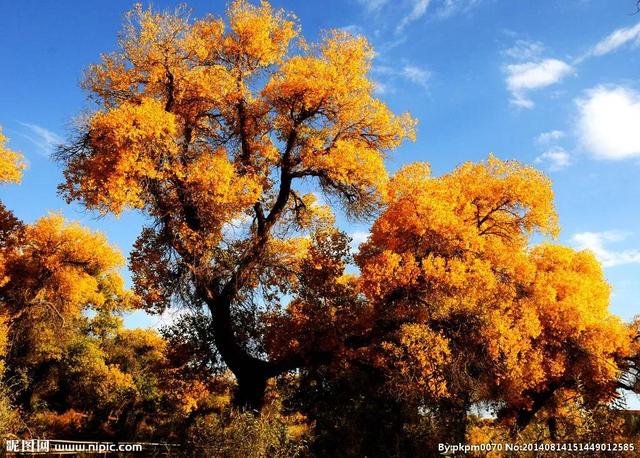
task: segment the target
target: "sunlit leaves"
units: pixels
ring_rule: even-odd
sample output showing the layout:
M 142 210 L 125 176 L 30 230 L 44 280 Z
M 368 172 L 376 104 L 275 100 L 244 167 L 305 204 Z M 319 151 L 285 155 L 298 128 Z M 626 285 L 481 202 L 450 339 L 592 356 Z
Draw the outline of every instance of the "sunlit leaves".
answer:
M 490 156 L 485 162 L 467 162 L 441 177 L 431 177 L 428 164 L 408 164 L 389 180 L 384 163 L 390 151 L 415 137 L 416 122 L 409 114 L 397 115 L 375 96 L 369 74 L 374 53 L 366 39 L 340 31 L 326 32 L 317 45 L 295 40 L 300 32 L 296 19 L 264 2 L 257 6 L 238 0 L 229 5 L 226 20 L 210 17 L 192 20 L 184 9 L 161 13 L 134 7 L 117 49 L 88 70 L 84 85 L 97 104 L 75 141 L 58 152 L 66 167 L 62 194 L 100 212 L 118 214 L 128 209 L 141 210 L 149 219 L 130 256 L 136 291 L 149 310 L 160 311 L 176 303 L 209 307 L 218 352 L 244 386 L 260 391 L 268 378 L 295 368 L 327 365 L 344 375 L 353 368 L 379 381 L 381 389 L 397 386 L 396 400 L 439 408 L 445 404 L 461 413 L 473 402 L 490 402 L 527 412 L 557 388 L 578 390 L 590 402 L 606 401 L 612 397 L 621 359 L 630 353 L 628 329 L 608 312 L 609 288 L 593 256 L 550 244 L 531 248 L 531 236 L 556 237 L 559 231 L 550 180 L 532 167 Z M 344 274 L 351 259 L 346 236 L 335 228 L 335 218 L 328 203 L 338 202 L 349 217 L 378 217 L 355 259 L 361 276 Z M 55 292 L 61 296 L 97 303 L 88 278 L 81 287 Z M 324 192 L 326 200 L 307 192 L 309 183 Z M 198 404 L 197 387 L 185 411 Z M 262 393 L 247 393 L 252 402 L 259 402 Z
M 296 260 L 305 255 L 305 243 L 295 241 L 335 224 L 330 206 L 316 203 L 313 195 L 301 193 L 299 182 L 306 178 L 315 180 L 334 203 L 339 201 L 350 216 L 369 217 L 383 206 L 387 180 L 384 158 L 405 139 L 413 139 L 416 121 L 407 114 L 397 116 L 375 96 L 368 76 L 374 51 L 364 38 L 337 31 L 326 33 L 320 43 L 309 45 L 295 39 L 300 33 L 296 18 L 263 2 L 258 5 L 236 0 L 227 8 L 227 21 L 210 16 L 193 21 L 183 7 L 173 12 L 157 12 L 137 6 L 130 12 L 116 52 L 102 56 L 102 61 L 88 69 L 83 85 L 98 105 L 98 110 L 87 118 L 74 142 L 60 149 L 59 156 L 67 165 L 62 191 L 69 201 L 80 200 L 90 209 L 118 214 L 128 209 L 140 209 L 153 218 L 153 225 L 139 238 L 131 263 L 138 290 L 150 309 L 162 309 L 178 291 L 195 291 L 189 280 L 203 284 L 232 276 L 236 266 L 253 251 L 265 251 L 262 259 L 244 273 L 243 301 L 248 289 L 270 291 L 267 300 L 275 300 L 272 285 L 277 282 L 280 292 L 293 289 L 286 274 L 274 283 L 274 272 L 296 271 Z M 297 247 L 298 253 L 277 259 L 276 246 Z M 170 272 L 184 281 L 166 280 Z M 275 252 L 273 261 L 266 254 Z M 239 225 L 243 230 L 228 230 Z
M 4 296 L 16 301 L 7 306 L 17 311 L 30 304 L 45 303 L 61 315 L 70 312 L 77 312 L 86 306 L 92 306 L 96 309 L 115 306 L 111 301 L 116 297 L 124 294 L 124 284 L 117 270 L 122 266 L 123 257 L 108 244 L 104 235 L 89 231 L 77 224 L 67 224 L 60 215 L 53 214 L 25 227 L 23 238 L 26 243 L 9 255 L 7 262 L 7 273 L 11 280 L 5 285 Z
M 6 145 L 8 140 L 2 133 L 1 127 L 0 129 L 0 183 L 7 182 L 20 182 L 22 175 L 22 171 L 25 167 L 25 165 L 22 161 L 24 157 L 22 155 L 9 149 Z
M 500 400 L 526 409 L 531 406 L 530 396 L 555 384 L 574 386 L 579 379 L 583 388 L 594 399 L 609 399 L 621 370 L 617 363 L 629 352 L 629 329 L 608 311 L 610 289 L 596 260 L 591 254 L 549 244 L 529 249 L 529 236 L 534 232 L 555 236 L 558 230 L 549 180 L 537 171 L 516 162 L 503 162 L 492 156 L 485 163 L 465 163 L 450 174 L 432 178 L 426 165 L 415 164 L 405 167 L 391 181 L 388 193 L 389 206 L 374 225 L 369 239 L 357 257 L 362 273 L 361 286 L 386 320 L 419 323 L 431 332 L 441 332 L 457 366 L 447 366 L 446 358 L 438 362 L 438 344 L 430 343 L 414 348 L 412 368 L 420 367 L 422 357 L 441 367 L 432 370 L 443 374 L 448 383 L 458 382 L 457 388 L 449 391 L 452 396 L 470 396 L 477 401 Z M 429 386 L 432 375 L 428 372 L 423 380 L 414 374 L 415 388 Z M 398 363 L 390 362 L 390 377 L 395 380 Z
M 398 331 L 395 342 L 386 341 L 381 346 L 384 353 L 383 364 L 391 366 L 388 390 L 396 391 L 399 397 L 420 403 L 447 396 L 448 390 L 446 372 L 449 362 L 452 357 L 447 338 L 424 325 L 415 323 L 403 325 Z M 383 370 L 389 370 L 386 366 Z
M 239 62 L 239 69 L 245 72 L 254 70 L 260 67 L 264 67 L 281 62 L 287 51 L 290 42 L 298 33 L 297 27 L 294 21 L 287 18 L 283 11 L 274 11 L 268 2 L 262 1 L 260 6 L 255 6 L 244 0 L 236 0 L 231 5 L 228 11 L 231 33 L 224 37 L 224 50 L 229 57 Z
M 88 142 L 96 153 L 92 158 L 80 157 L 66 171 L 69 199 L 82 196 L 88 207 L 100 209 L 104 213 L 111 210 L 118 215 L 124 208 L 142 208 L 145 204 L 145 183 L 172 172 L 176 159 L 177 146 L 174 140 L 176 129 L 175 117 L 164 110 L 161 104 L 154 99 L 146 98 L 140 103 L 127 102 L 110 111 L 97 113 L 91 120 Z
M 343 32 L 336 32 L 326 36 L 323 42 L 316 48 L 312 47 L 308 54 L 294 57 L 285 62 L 268 83 L 263 91 L 268 100 L 274 105 L 278 113 L 275 119 L 276 125 L 285 133 L 295 129 L 300 142 L 299 162 L 304 173 L 319 176 L 325 189 L 342 197 L 347 207 L 355 213 L 366 213 L 371 205 L 378 205 L 387 176 L 383 161 L 385 152 L 398 146 L 404 138 L 414 138 L 415 121 L 407 114 L 397 117 L 381 102 L 372 96 L 373 86 L 367 76 L 373 55 L 372 49 L 364 38 L 351 36 Z

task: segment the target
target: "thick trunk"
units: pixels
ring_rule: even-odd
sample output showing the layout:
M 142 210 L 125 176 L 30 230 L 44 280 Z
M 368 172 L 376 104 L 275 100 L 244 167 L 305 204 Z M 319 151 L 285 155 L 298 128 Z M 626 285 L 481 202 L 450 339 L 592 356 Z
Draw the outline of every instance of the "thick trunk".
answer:
M 268 377 L 262 372 L 259 371 L 255 373 L 248 372 L 241 377 L 237 377 L 238 385 L 234 395 L 234 404 L 243 409 L 255 411 L 259 411 L 264 402 L 264 399 Z
M 271 378 L 292 370 L 309 365 L 321 365 L 330 362 L 335 353 L 329 350 L 305 353 L 304 357 L 300 354 L 292 354 L 285 358 L 275 361 L 265 361 L 250 354 L 243 346 L 239 344 L 233 328 L 233 323 L 229 303 L 218 299 L 208 303 L 213 316 L 213 328 L 216 347 L 226 365 L 235 376 L 238 384 L 234 398 L 234 403 L 239 407 L 252 410 L 260 410 L 263 404 L 267 381 Z
M 215 344 L 224 362 L 237 379 L 238 386 L 234 400 L 237 405 L 254 410 L 259 410 L 263 402 L 267 380 L 292 368 L 290 364 L 272 363 L 264 361 L 250 354 L 242 345 L 235 334 L 231 310 L 232 304 L 264 252 L 270 236 L 270 231 L 285 209 L 290 196 L 293 177 L 290 171 L 291 165 L 291 156 L 297 140 L 297 134 L 295 127 L 289 133 L 282 157 L 282 164 L 280 172 L 280 187 L 275 201 L 270 211 L 265 214 L 261 201 L 257 201 L 254 206 L 256 214 L 256 230 L 253 246 L 241 260 L 228 280 L 223 285 L 209 278 L 201 278 L 195 283 L 199 296 L 205 301 L 212 315 Z M 246 108 L 243 100 L 238 106 L 242 155 L 242 162 L 248 166 L 251 153 L 246 130 Z M 196 210 L 184 196 L 178 195 L 184 211 L 184 216 L 189 228 L 196 232 L 203 232 Z M 189 251 L 177 248 L 178 252 L 191 263 L 197 265 L 197 256 L 193 256 Z M 168 75 L 171 90 L 167 102 L 169 109 L 173 86 L 172 75 Z M 191 132 L 185 132 L 185 138 L 190 138 Z M 166 221 L 165 226 L 170 227 L 172 221 Z
M 233 322 L 229 302 L 217 297 L 217 300 L 208 302 L 213 318 L 213 327 L 216 347 L 226 365 L 235 376 L 238 384 L 233 400 L 235 405 L 244 409 L 255 410 L 260 410 L 263 403 L 267 380 L 273 375 L 269 363 L 251 355 L 239 344 L 233 328 Z

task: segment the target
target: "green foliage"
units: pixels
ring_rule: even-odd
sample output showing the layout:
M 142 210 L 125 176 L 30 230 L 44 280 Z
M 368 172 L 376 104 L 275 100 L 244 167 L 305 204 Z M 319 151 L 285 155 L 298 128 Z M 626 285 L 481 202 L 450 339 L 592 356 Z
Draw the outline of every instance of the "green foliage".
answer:
M 19 430 L 21 425 L 21 419 L 17 410 L 12 404 L 7 388 L 0 384 L 0 440 L 15 436 Z

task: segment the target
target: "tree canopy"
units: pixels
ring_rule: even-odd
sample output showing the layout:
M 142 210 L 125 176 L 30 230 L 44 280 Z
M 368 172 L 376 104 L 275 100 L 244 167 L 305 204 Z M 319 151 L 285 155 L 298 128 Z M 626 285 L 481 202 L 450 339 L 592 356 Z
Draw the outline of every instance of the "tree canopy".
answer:
M 306 179 L 315 181 L 330 199 L 334 199 L 353 218 L 371 215 L 384 204 L 387 175 L 383 162 L 387 152 L 414 135 L 415 121 L 407 114 L 396 116 L 373 93 L 373 83 L 366 77 L 374 53 L 364 38 L 337 31 L 327 33 L 320 44 L 308 44 L 299 38 L 299 27 L 293 18 L 263 2 L 259 7 L 239 0 L 229 6 L 228 25 L 213 16 L 190 22 L 183 13 L 157 13 L 137 7 L 130 16 L 116 52 L 103 56 L 102 62 L 89 68 L 83 85 L 96 101 L 99 109 L 82 124 L 76 141 L 60 150 L 59 157 L 64 161 L 66 182 L 60 187 L 69 200 L 79 199 L 89 208 L 117 214 L 128 208 L 142 209 L 154 222 L 143 230 L 130 259 L 138 293 L 150 309 L 162 309 L 173 303 L 206 304 L 214 320 L 216 346 L 227 366 L 233 371 L 248 402 L 259 403 L 266 379 L 295 367 L 297 361 L 265 361 L 251 349 L 262 346 L 236 327 L 243 310 L 259 303 L 270 309 L 274 292 L 295 293 L 296 286 L 284 272 L 296 270 L 308 247 L 308 235 L 331 228 L 331 212 L 297 184 Z
M 374 94 L 368 75 L 373 52 L 366 40 L 340 31 L 327 32 L 319 44 L 305 43 L 295 18 L 263 2 L 259 7 L 237 0 L 228 8 L 228 23 L 213 17 L 190 21 L 183 11 L 159 13 L 137 7 L 130 13 L 117 50 L 89 68 L 83 84 L 98 109 L 81 123 L 76 140 L 60 149 L 59 156 L 66 166 L 62 194 L 102 213 L 141 209 L 153 222 L 142 231 L 130 260 L 139 297 L 150 311 L 177 305 L 208 307 L 216 350 L 239 382 L 238 402 L 259 406 L 267 379 L 295 368 L 324 363 L 344 353 L 381 364 L 401 393 L 416 398 L 457 397 L 460 404 L 489 400 L 527 411 L 558 388 L 582 387 L 599 399 L 613 396 L 618 369 L 615 360 L 628 354 L 626 326 L 607 312 L 609 288 L 593 255 L 550 244 L 529 248 L 530 235 L 556 236 L 558 229 L 550 181 L 530 167 L 490 156 L 486 163 L 464 164 L 450 174 L 433 179 L 426 164 L 407 165 L 389 181 L 384 160 L 389 151 L 414 135 L 415 121 L 407 114 L 396 116 Z M 316 183 L 329 201 L 354 218 L 376 217 L 370 237 L 356 257 L 361 276 L 346 276 L 348 242 L 336 227 L 331 208 L 301 190 Z M 464 348 L 467 358 L 456 357 Z
M 0 349 L 3 386 L 13 386 L 12 396 L 0 391 L 0 419 L 9 399 L 37 430 L 84 436 L 209 440 L 208 449 L 229 457 L 238 437 L 249 437 L 259 453 L 292 457 L 305 440 L 319 457 L 335 454 L 340 441 L 345 456 L 389 456 L 403 448 L 408 456 L 431 452 L 438 441 L 463 442 L 542 434 L 554 440 L 564 434 L 603 434 L 603 423 L 616 423 L 608 406 L 620 399 L 620 388 L 638 390 L 639 325 L 624 322 L 609 311 L 611 289 L 594 254 L 558 244 L 559 222 L 550 179 L 530 165 L 489 155 L 484 161 L 462 163 L 449 173 L 434 177 L 427 162 L 410 163 L 389 175 L 385 159 L 406 140 L 415 140 L 417 121 L 407 113 L 395 114 L 375 95 L 370 73 L 374 51 L 365 38 L 339 30 L 325 32 L 318 43 L 305 42 L 297 18 L 264 2 L 257 5 L 237 0 L 228 6 L 226 19 L 209 16 L 193 20 L 185 8 L 163 13 L 137 6 L 128 14 L 116 49 L 87 69 L 82 84 L 94 105 L 56 155 L 65 172 L 59 190 L 69 203 L 76 201 L 100 215 L 139 211 L 146 221 L 128 258 L 134 286 L 128 291 L 120 274 L 126 260 L 102 235 L 53 213 L 27 224 L 0 204 Z M 121 313 L 140 308 L 155 314 L 178 308 L 180 317 L 161 331 L 124 329 Z M 0 183 L 19 182 L 25 165 L 20 154 L 10 150 L 0 131 Z M 351 240 L 338 220 L 371 223 L 369 237 L 352 253 Z M 482 406 L 495 415 L 489 422 L 470 415 L 472 407 Z

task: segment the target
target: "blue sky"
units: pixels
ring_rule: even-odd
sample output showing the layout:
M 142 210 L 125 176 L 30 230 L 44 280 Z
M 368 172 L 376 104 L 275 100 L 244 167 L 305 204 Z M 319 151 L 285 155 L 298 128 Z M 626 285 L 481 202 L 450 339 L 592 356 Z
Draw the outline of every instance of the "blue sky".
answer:
M 396 111 L 409 111 L 420 120 L 417 141 L 400 147 L 389 161 L 391 171 L 410 161 L 429 160 L 436 175 L 448 172 L 465 160 L 482 160 L 492 151 L 502 158 L 517 159 L 538 166 L 552 177 L 562 229 L 559 242 L 594 250 L 605 266 L 606 275 L 613 287 L 612 310 L 628 321 L 640 311 L 640 178 L 640 13 L 634 15 L 634 0 L 527 0 L 393 0 L 293 1 L 272 2 L 298 15 L 306 38 L 315 40 L 323 29 L 344 28 L 369 38 L 377 52 L 371 74 L 379 95 Z M 137 236 L 142 219 L 134 213 L 100 219 L 76 205 L 68 205 L 56 194 L 56 185 L 61 182 L 61 169 L 48 158 L 55 144 L 64 140 L 73 117 L 90 106 L 78 84 L 85 66 L 98 60 L 100 53 L 114 50 L 123 15 L 133 4 L 127 1 L 94 2 L 25 0 L 0 3 L 0 121 L 13 149 L 23 152 L 29 163 L 22 185 L 0 188 L 0 199 L 20 217 L 30 222 L 50 211 L 62 211 L 67 217 L 103 231 L 126 254 Z M 226 3 L 219 1 L 191 1 L 194 16 L 221 14 Z M 139 312 L 126 319 L 129 326 L 157 325 L 158 319 Z M 366 234 L 367 226 L 361 225 L 349 228 L 356 240 Z M 176 8 L 177 1 L 154 1 L 156 9 Z

